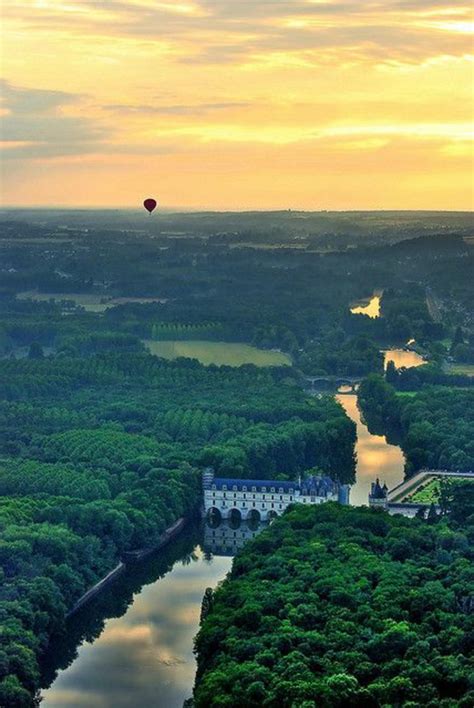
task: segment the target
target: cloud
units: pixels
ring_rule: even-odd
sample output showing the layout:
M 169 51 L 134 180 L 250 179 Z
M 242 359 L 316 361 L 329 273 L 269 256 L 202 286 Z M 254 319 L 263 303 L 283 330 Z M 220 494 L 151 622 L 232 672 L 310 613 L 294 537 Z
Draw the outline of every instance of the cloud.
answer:
M 183 104 L 161 105 L 137 105 L 115 104 L 107 105 L 105 109 L 122 113 L 141 114 L 169 115 L 184 116 L 203 115 L 215 111 L 220 111 L 249 106 L 251 104 L 244 102 L 222 102 L 218 103 L 205 103 L 190 105 Z
M 65 107 L 76 106 L 83 97 L 79 95 L 61 91 L 54 91 L 16 87 L 5 81 L 0 81 L 0 87 L 2 98 L 2 107 L 7 113 L 2 120 L 3 157 L 7 159 L 16 157 L 33 158 L 88 153 L 96 150 L 107 137 L 107 130 L 91 118 L 79 115 L 69 115 L 64 112 Z
M 357 61 L 372 60 L 385 61 L 405 59 L 414 62 L 441 55 L 460 56 L 471 51 L 472 47 L 467 31 L 467 23 L 471 16 L 470 2 L 459 0 L 454 7 L 446 0 L 348 0 L 340 2 L 313 0 L 268 0 L 261 2 L 249 0 L 169 0 L 161 2 L 153 0 L 75 0 L 74 4 L 59 3 L 29 4 L 28 17 L 22 16 L 22 22 L 36 29 L 71 31 L 71 20 L 77 33 L 96 33 L 111 37 L 128 37 L 164 43 L 173 47 L 179 61 L 206 64 L 237 63 L 247 61 L 262 53 L 275 52 L 326 52 L 332 49 L 340 49 Z M 8 11 L 8 17 L 15 17 L 15 1 Z M 447 18 L 451 16 L 460 21 L 449 24 Z M 17 17 L 21 12 L 22 2 L 16 10 Z

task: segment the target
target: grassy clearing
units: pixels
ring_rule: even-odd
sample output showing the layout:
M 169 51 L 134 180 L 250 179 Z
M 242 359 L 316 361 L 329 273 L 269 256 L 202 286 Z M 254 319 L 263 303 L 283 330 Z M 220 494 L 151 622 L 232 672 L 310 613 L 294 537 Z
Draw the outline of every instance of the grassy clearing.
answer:
M 102 312 L 115 306 L 127 303 L 144 303 L 159 302 L 164 303 L 167 299 L 152 298 L 119 297 L 115 298 L 101 294 L 87 293 L 39 293 L 35 291 L 25 291 L 17 295 L 17 299 L 30 299 L 40 301 L 45 301 L 54 300 L 59 302 L 65 300 L 74 301 L 76 305 L 82 306 L 86 311 L 93 312 Z
M 448 372 L 454 374 L 463 374 L 469 376 L 474 376 L 474 364 L 464 364 L 458 363 L 449 365 Z
M 159 341 L 145 340 L 145 344 L 152 354 L 170 360 L 180 357 L 195 358 L 205 365 L 215 364 L 219 365 L 240 366 L 244 364 L 253 364 L 261 367 L 291 365 L 291 359 L 284 353 L 259 349 L 245 344 L 235 343 L 204 341 Z

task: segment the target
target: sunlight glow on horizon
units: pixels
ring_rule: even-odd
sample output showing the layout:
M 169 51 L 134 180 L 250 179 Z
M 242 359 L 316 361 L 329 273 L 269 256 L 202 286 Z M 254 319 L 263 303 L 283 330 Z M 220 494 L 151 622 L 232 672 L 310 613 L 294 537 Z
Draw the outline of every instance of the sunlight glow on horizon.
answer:
M 413 0 L 404 7 L 394 0 L 378 3 L 350 0 L 343 5 L 324 0 L 268 0 L 265 4 L 236 0 L 129 0 L 92 3 L 85 0 L 8 0 L 4 10 L 2 113 L 4 124 L 2 138 L 3 160 L 2 198 L 5 204 L 129 205 L 151 190 L 167 205 L 220 208 L 387 209 L 471 209 L 473 205 L 472 179 L 473 161 L 472 138 L 473 105 L 472 10 L 466 1 L 442 5 L 426 0 Z

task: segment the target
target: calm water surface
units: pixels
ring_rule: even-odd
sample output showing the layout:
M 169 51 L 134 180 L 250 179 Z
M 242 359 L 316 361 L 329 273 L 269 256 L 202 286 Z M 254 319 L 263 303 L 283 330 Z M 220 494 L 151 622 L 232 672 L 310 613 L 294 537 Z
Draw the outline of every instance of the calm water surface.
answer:
M 191 696 L 195 670 L 193 639 L 198 629 L 202 597 L 207 587 L 215 587 L 230 569 L 233 552 L 259 531 L 244 524 L 236 528 L 223 524 L 217 528 L 191 529 L 174 542 L 156 558 L 138 565 L 87 606 L 70 621 L 67 635 L 53 642 L 50 655 L 46 657 L 43 684 L 52 686 L 43 692 L 42 708 L 128 708 L 132 706 L 147 708 L 181 708 L 184 700 Z M 403 478 L 404 457 L 398 447 L 387 443 L 384 437 L 371 435 L 361 420 L 355 395 L 339 395 L 338 399 L 357 426 L 357 480 L 351 491 L 351 504 L 367 505 L 370 484 L 378 475 L 391 488 Z M 399 366 L 418 365 L 424 361 L 416 353 L 399 350 L 386 351 L 386 361 L 390 358 Z
M 337 398 L 345 409 L 349 417 L 357 424 L 357 443 L 356 447 L 357 459 L 356 482 L 351 488 L 350 499 L 351 504 L 357 506 L 368 504 L 368 497 L 371 483 L 377 476 L 391 488 L 403 480 L 404 472 L 404 466 L 405 460 L 401 449 L 396 445 L 389 444 L 384 436 L 379 436 L 371 434 L 361 419 L 360 411 L 357 406 L 357 397 L 352 395 L 338 395 Z M 423 358 L 415 352 L 398 349 L 392 349 L 384 352 L 385 356 L 385 367 L 391 359 L 397 367 L 406 366 L 418 366 L 424 363 Z
M 191 555 L 185 553 L 183 558 L 176 560 L 167 574 L 136 589 L 136 593 L 130 597 L 129 588 L 120 579 L 106 591 L 117 599 L 124 594 L 125 606 L 118 608 L 123 615 L 106 620 L 102 633 L 94 639 L 100 628 L 88 623 L 95 610 L 93 602 L 73 621 L 69 646 L 67 637 L 57 648 L 58 653 L 74 652 L 76 644 L 92 633 L 91 641 L 84 641 L 71 665 L 59 672 L 51 688 L 42 692 L 43 697 L 42 708 L 127 708 L 131 706 L 168 708 L 181 707 L 185 699 L 191 696 L 196 667 L 193 652 L 193 639 L 198 629 L 202 597 L 207 587 L 215 587 L 225 576 L 231 565 L 231 556 L 205 554 L 199 544 L 193 548 Z M 106 617 L 109 612 L 116 613 L 117 609 L 104 606 L 102 610 Z M 54 670 L 55 657 L 51 656 L 49 669 Z
M 375 294 L 367 301 L 365 301 L 350 308 L 351 314 L 362 314 L 367 315 L 372 318 L 378 318 L 380 315 L 380 302 L 381 294 Z

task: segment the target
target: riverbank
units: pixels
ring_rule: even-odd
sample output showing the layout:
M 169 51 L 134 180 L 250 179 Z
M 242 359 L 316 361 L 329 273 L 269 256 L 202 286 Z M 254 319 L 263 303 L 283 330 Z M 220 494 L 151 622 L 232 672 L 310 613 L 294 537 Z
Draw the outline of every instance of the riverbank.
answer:
M 70 611 L 66 615 L 67 620 L 77 612 L 77 611 L 94 598 L 112 583 L 123 573 L 128 565 L 142 560 L 163 548 L 180 533 L 187 523 L 187 519 L 180 517 L 175 523 L 166 529 L 160 537 L 157 543 L 152 547 L 137 550 L 124 553 L 121 561 L 105 576 L 81 596 Z

